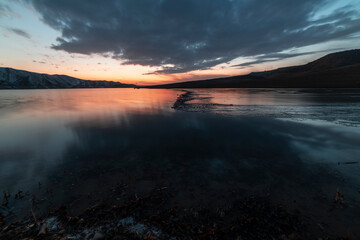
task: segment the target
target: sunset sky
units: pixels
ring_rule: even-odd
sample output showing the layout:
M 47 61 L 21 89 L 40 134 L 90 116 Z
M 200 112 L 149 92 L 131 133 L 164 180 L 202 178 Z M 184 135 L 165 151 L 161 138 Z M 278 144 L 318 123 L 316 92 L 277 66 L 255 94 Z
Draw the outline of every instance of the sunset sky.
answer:
M 360 48 L 360 0 L 219 0 L 55 0 L 0 0 L 0 67 L 8 67 L 42 73 L 55 74 L 63 74 L 89 80 L 111 80 L 125 83 L 152 84 L 244 74 L 255 71 L 270 70 L 275 68 L 306 63 L 329 53 L 349 49 Z

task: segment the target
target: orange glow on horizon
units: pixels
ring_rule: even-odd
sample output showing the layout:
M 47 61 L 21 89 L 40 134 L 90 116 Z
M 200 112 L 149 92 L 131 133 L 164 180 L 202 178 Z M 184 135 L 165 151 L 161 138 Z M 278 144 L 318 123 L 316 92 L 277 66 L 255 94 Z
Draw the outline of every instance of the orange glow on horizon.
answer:
M 127 84 L 148 85 L 153 85 L 173 83 L 197 80 L 202 80 L 240 75 L 246 74 L 251 72 L 245 69 L 220 69 L 198 70 L 186 73 L 168 74 L 149 74 L 148 67 L 129 65 L 131 66 L 123 66 L 119 69 L 111 67 L 108 70 L 104 71 L 96 66 L 83 66 L 80 63 L 76 69 L 67 67 L 59 68 L 55 68 L 44 64 L 24 63 L 20 63 L 13 66 L 7 66 L 9 67 L 21 70 L 32 72 L 54 75 L 55 74 L 71 76 L 72 77 L 87 80 L 102 80 L 119 82 Z

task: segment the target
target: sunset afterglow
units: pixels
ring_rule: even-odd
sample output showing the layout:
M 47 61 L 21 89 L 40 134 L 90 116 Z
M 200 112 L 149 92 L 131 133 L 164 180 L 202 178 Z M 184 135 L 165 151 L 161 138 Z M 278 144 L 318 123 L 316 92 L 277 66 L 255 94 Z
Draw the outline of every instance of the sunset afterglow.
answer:
M 284 239 L 360 239 L 360 47 L 360 0 L 0 0 L 0 195 L 0 239 L 127 239 L 136 240 L 201 239 L 222 240 L 245 239 L 253 240 Z
M 289 19 L 289 23 L 274 29 L 259 28 L 242 15 L 224 18 L 218 23 L 211 18 L 230 10 L 237 14 L 242 14 L 242 6 L 247 9 L 249 15 L 262 22 L 267 20 L 255 16 L 266 18 L 268 13 L 259 11 L 251 4 L 216 1 L 207 8 L 209 16 L 198 16 L 201 12 L 201 3 L 169 3 L 154 0 L 152 16 L 144 7 L 125 1 L 120 4 L 109 5 L 92 16 L 90 11 L 98 11 L 91 4 L 85 5 L 79 2 L 73 5 L 63 1 L 46 5 L 46 1 L 37 1 L 27 0 L 15 1 L 5 0 L 0 3 L 0 67 L 8 67 L 35 72 L 51 74 L 63 74 L 83 79 L 94 80 L 109 80 L 144 85 L 203 79 L 245 74 L 255 71 L 263 71 L 293 65 L 303 64 L 335 51 L 359 47 L 359 37 L 360 27 L 358 21 L 360 10 L 359 2 L 355 0 L 346 0 L 326 1 L 322 4 L 296 2 L 293 6 L 285 6 L 290 11 L 299 8 L 298 16 L 281 16 Z M 194 8 L 192 12 L 185 11 L 186 17 L 199 22 L 192 22 L 180 17 L 177 12 L 171 12 L 174 7 L 180 10 L 187 4 Z M 120 13 L 124 7 L 131 12 L 144 12 L 143 18 L 116 14 L 111 11 L 116 7 Z M 198 26 L 198 31 L 203 31 L 207 34 L 197 36 L 190 32 L 192 24 Z M 170 20 L 180 35 L 172 36 L 169 31 Z M 144 22 L 144 27 L 138 26 L 129 29 L 124 25 Z M 116 22 L 110 33 L 106 27 L 111 21 Z M 280 3 L 270 7 L 282 9 L 285 5 Z M 324 31 L 324 36 L 315 36 L 317 31 Z M 115 14 L 107 19 L 102 16 Z M 188 31 L 183 23 L 191 27 Z M 153 22 L 148 19 L 153 16 Z M 273 21 L 283 21 L 282 18 Z

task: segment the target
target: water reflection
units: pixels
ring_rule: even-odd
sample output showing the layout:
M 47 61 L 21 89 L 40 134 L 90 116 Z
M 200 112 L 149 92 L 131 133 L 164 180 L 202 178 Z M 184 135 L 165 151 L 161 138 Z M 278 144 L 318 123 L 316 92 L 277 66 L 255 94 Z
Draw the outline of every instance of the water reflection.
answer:
M 44 174 L 64 159 L 64 153 L 68 146 L 80 141 L 69 125 L 75 122 L 83 122 L 94 121 L 108 125 L 112 122 L 118 123 L 127 121 L 128 114 L 156 114 L 162 112 L 172 112 L 171 105 L 176 97 L 177 91 L 153 90 L 113 89 L 78 89 L 76 90 L 25 90 L 1 91 L 0 100 L 0 156 L 1 166 L 0 188 L 6 190 L 13 191 L 26 188 L 28 184 L 33 185 L 42 180 Z
M 318 125 L 312 123 L 296 121 L 292 118 L 280 119 L 272 117 L 251 106 L 267 107 L 269 103 L 275 112 L 281 112 L 278 107 L 288 104 L 302 114 L 308 105 L 320 104 L 314 98 L 314 94 L 309 98 L 307 94 L 294 96 L 288 92 L 269 92 L 250 90 L 199 90 L 195 93 L 208 98 L 198 98 L 189 104 L 191 110 L 202 103 L 204 114 L 175 111 L 171 107 L 180 91 L 172 90 L 99 89 L 95 90 L 64 90 L 8 91 L 1 92 L 0 123 L 0 190 L 7 190 L 13 193 L 20 189 L 48 199 L 47 192 L 51 192 L 51 201 L 43 200 L 43 205 L 49 208 L 62 204 L 68 204 L 74 214 L 102 199 L 111 196 L 113 187 L 119 183 L 126 183 L 134 194 L 143 194 L 152 190 L 167 187 L 175 194 L 174 198 L 185 207 L 200 205 L 215 207 L 228 204 L 235 198 L 252 194 L 261 195 L 270 195 L 273 200 L 284 204 L 291 208 L 298 208 L 310 216 L 315 216 L 316 220 L 344 229 L 350 226 L 354 232 L 356 223 L 360 223 L 359 164 L 341 164 L 345 162 L 358 162 L 360 139 L 359 128 L 330 123 Z M 340 213 L 332 213 L 336 218 L 329 219 L 329 210 L 338 187 L 345 196 L 350 205 Z M 231 108 L 234 114 L 225 116 L 218 114 L 221 104 L 225 105 L 231 103 L 235 106 L 244 106 L 259 114 L 246 116 L 237 114 L 238 108 Z M 27 205 L 13 201 L 10 206 L 17 215 L 26 212 Z M 326 114 L 334 117 L 324 107 Z M 347 117 L 346 111 L 340 116 Z M 111 199 L 121 198 L 121 194 Z
M 334 122 L 344 125 L 360 127 L 360 89 L 199 89 L 192 92 L 193 100 L 189 101 L 186 106 L 186 111 L 197 112 L 208 112 L 218 114 L 236 116 L 256 116 L 305 120 L 310 119 Z
M 78 116 L 104 115 L 113 112 L 124 114 L 137 112 L 150 113 L 162 110 L 168 111 L 170 106 L 176 97 L 177 91 L 168 90 L 126 89 L 64 89 L 60 90 L 23 90 L 1 91 L 0 114 L 2 119 L 16 118 L 16 116 L 36 118 L 43 118 L 47 115 L 51 120 L 59 118 L 66 119 Z
M 342 134 L 327 128 L 316 127 L 300 123 L 263 118 L 226 118 L 204 114 L 175 113 L 170 115 L 148 115 L 136 114 L 128 116 L 128 121 L 117 124 L 92 121 L 86 123 L 78 122 L 71 125 L 72 130 L 79 140 L 79 144 L 74 144 L 68 148 L 66 159 L 55 169 L 48 173 L 47 186 L 51 186 L 58 202 L 66 202 L 70 205 L 74 198 L 78 201 L 74 208 L 74 213 L 93 201 L 88 201 L 88 194 L 97 200 L 107 195 L 117 183 L 126 183 L 134 194 L 143 195 L 154 189 L 169 188 L 175 194 L 175 198 L 182 207 L 202 206 L 213 208 L 230 204 L 235 197 L 253 195 L 269 195 L 278 202 L 298 208 L 310 215 L 316 215 L 318 221 L 322 221 L 339 226 L 354 226 L 350 221 L 359 221 L 359 208 L 350 208 L 343 210 L 337 220 L 326 220 L 337 188 L 346 196 L 348 201 L 357 206 L 359 201 L 358 187 L 359 179 L 355 173 L 360 170 L 358 165 L 338 165 L 338 156 L 346 154 L 354 161 L 357 155 L 360 139 L 359 135 Z

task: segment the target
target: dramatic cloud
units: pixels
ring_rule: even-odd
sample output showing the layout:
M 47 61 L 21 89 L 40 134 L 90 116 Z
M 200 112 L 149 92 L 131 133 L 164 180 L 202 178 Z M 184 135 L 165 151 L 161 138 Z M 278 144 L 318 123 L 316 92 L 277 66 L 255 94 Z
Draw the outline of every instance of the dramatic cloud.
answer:
M 306 55 L 309 55 L 317 53 L 325 52 L 327 51 L 315 51 L 311 52 L 307 52 L 289 53 L 274 53 L 264 54 L 257 56 L 253 57 L 255 58 L 255 60 L 246 62 L 244 63 L 233 65 L 231 66 L 234 67 L 239 67 L 241 68 L 251 66 L 257 64 L 269 62 L 272 62 L 289 58 Z M 339 49 L 332 49 L 333 51 L 337 50 L 341 50 Z
M 240 56 L 245 57 L 278 53 L 290 48 L 306 46 L 331 40 L 344 39 L 360 31 L 359 13 L 350 6 L 344 7 L 320 16 L 316 15 L 317 11 L 331 0 L 275 0 L 271 1 L 255 0 L 148 0 L 101 0 L 76 1 L 70 0 L 55 1 L 51 0 L 26 0 L 31 2 L 34 7 L 42 16 L 44 22 L 56 29 L 61 31 L 62 35 L 52 47 L 57 50 L 63 50 L 70 53 L 76 53 L 89 54 L 96 53 L 122 60 L 123 64 L 137 64 L 147 66 L 158 66 L 159 70 L 155 73 L 178 73 L 201 69 L 207 69 L 219 64 L 228 62 Z
M 7 28 L 7 30 L 20 36 L 23 37 L 30 39 L 31 37 L 28 33 L 20 29 L 14 28 Z

